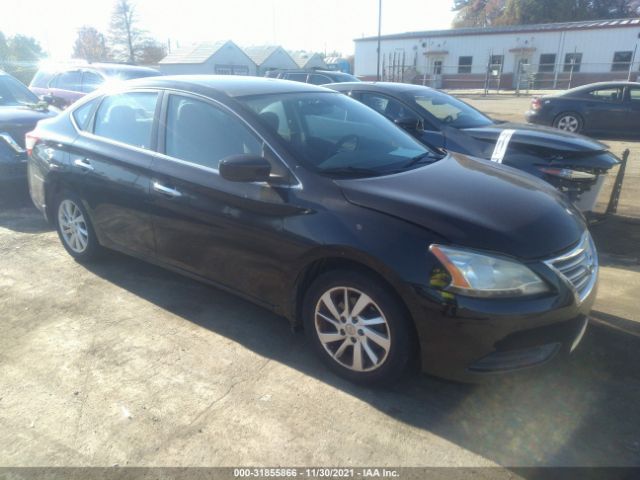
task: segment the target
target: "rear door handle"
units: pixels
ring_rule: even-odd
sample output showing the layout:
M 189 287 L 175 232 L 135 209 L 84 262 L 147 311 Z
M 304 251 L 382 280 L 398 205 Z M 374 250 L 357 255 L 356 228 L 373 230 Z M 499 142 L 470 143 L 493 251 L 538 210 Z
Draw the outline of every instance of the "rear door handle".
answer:
M 74 165 L 84 170 L 89 171 L 94 171 L 94 168 L 89 161 L 90 160 L 84 159 L 78 159 L 74 160 Z
M 163 194 L 173 198 L 177 198 L 182 196 L 182 193 L 177 190 L 173 188 L 168 187 L 156 181 L 154 181 L 152 186 L 155 191 Z

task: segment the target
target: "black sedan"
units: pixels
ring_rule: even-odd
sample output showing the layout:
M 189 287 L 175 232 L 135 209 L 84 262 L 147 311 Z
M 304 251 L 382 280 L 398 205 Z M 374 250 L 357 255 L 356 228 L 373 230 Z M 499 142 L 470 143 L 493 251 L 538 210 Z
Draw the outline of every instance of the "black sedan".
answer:
M 25 147 L 25 134 L 34 128 L 38 121 L 56 115 L 57 111 L 44 104 L 18 80 L 0 70 L 0 185 L 4 186 L 8 184 L 26 184 L 27 158 Z
M 422 142 L 428 145 L 501 163 L 523 170 L 545 180 L 569 195 L 570 199 L 583 211 L 592 211 L 604 181 L 603 174 L 620 161 L 608 149 L 606 145 L 588 138 L 544 127 L 495 121 L 469 105 L 454 97 L 430 88 L 409 84 L 376 82 L 335 83 L 327 86 L 362 102 L 406 129 Z
M 396 379 L 413 355 L 419 352 L 424 370 L 441 376 L 472 380 L 487 374 L 537 365 L 575 348 L 585 331 L 597 284 L 597 254 L 581 214 L 556 190 L 538 179 L 498 164 L 430 150 L 376 112 L 341 94 L 308 84 L 250 77 L 180 76 L 126 82 L 117 90 L 93 94 L 56 118 L 42 122 L 28 135 L 30 191 L 34 202 L 54 224 L 66 252 L 81 262 L 95 259 L 104 247 L 146 259 L 242 296 L 303 325 L 314 349 L 331 369 L 354 381 L 383 382 Z
M 570 132 L 587 132 L 595 134 L 622 135 L 640 135 L 640 83 L 626 82 L 602 82 L 579 87 L 557 94 L 533 98 L 530 109 L 525 115 L 528 122 L 543 125 L 549 125 Z

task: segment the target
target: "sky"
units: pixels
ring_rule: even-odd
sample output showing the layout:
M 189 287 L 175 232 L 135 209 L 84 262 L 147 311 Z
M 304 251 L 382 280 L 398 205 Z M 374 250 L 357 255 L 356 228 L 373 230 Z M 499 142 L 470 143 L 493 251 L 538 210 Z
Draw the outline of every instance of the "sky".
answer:
M 337 51 L 346 55 L 354 52 L 353 39 L 377 34 L 378 0 L 133 0 L 139 19 L 139 26 L 164 44 L 170 40 L 172 47 L 186 45 L 200 41 L 232 40 L 241 46 L 278 44 L 287 49 L 327 52 Z M 110 15 L 115 0 L 1 0 L 0 30 L 7 36 L 19 33 L 34 37 L 39 41 L 51 59 L 69 59 L 78 28 L 84 25 L 93 26 L 104 33 L 108 31 Z M 420 30 L 445 29 L 450 26 L 453 16 L 451 9 L 454 0 L 382 0 L 382 34 Z

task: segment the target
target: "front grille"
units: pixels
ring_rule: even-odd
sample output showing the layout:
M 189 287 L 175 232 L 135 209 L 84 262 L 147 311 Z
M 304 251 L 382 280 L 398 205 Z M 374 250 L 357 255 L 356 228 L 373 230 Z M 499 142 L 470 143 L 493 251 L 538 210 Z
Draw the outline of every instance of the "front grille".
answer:
M 546 262 L 549 266 L 561 276 L 572 288 L 581 302 L 590 294 L 596 282 L 598 270 L 598 262 L 596 249 L 592 239 L 589 233 L 586 231 L 579 245 L 569 252 L 559 257 L 550 260 Z

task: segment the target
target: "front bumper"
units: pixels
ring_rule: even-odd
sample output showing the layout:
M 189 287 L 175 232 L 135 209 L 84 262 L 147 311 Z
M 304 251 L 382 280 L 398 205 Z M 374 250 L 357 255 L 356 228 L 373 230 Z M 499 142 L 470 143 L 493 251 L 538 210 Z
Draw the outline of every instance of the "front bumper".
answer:
M 446 305 L 439 302 L 427 291 L 417 292 L 419 310 L 413 312 L 420 345 L 421 365 L 424 372 L 446 378 L 466 382 L 478 382 L 489 375 L 519 370 L 543 364 L 558 356 L 567 355 L 576 348 L 585 332 L 588 322 L 588 316 L 596 296 L 596 285 L 580 303 L 569 290 L 562 290 L 556 295 L 527 300 L 457 298 L 455 304 Z

